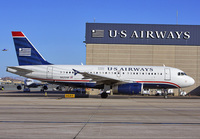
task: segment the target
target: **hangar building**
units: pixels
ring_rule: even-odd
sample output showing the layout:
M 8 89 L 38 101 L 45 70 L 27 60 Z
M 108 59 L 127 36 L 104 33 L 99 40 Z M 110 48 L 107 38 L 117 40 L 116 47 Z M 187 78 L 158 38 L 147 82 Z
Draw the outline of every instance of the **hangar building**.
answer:
M 86 23 L 86 64 L 89 65 L 144 65 L 161 66 L 163 65 L 178 68 L 182 70 L 190 76 L 195 79 L 195 83 L 193 86 L 183 89 L 187 92 L 191 92 L 190 91 L 196 88 L 200 85 L 200 25 L 170 25 L 148 24 L 121 24 L 99 23 Z

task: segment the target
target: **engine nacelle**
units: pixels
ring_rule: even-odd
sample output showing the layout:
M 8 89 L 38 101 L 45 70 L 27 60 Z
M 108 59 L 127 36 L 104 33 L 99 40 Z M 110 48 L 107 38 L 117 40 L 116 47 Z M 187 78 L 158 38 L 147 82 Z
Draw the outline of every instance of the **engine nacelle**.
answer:
M 48 86 L 46 85 L 44 85 L 43 88 L 44 90 L 48 90 Z
M 123 84 L 117 85 L 112 87 L 113 93 L 126 94 L 132 95 L 135 94 L 140 94 L 142 90 L 142 84 L 140 83 L 126 83 L 128 84 Z
M 21 90 L 22 88 L 21 84 L 20 86 L 19 84 L 17 87 L 18 90 Z

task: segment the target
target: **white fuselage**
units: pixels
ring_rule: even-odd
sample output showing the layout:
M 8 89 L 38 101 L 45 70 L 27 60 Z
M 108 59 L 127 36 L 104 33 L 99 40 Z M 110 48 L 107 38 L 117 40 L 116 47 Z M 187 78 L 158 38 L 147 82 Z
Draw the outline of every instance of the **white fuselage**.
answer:
M 122 81 L 123 82 L 132 83 L 136 82 L 138 83 L 142 83 L 144 88 L 179 88 L 186 87 L 190 86 L 194 84 L 194 79 L 188 76 L 182 71 L 176 68 L 161 66 L 123 66 L 103 65 L 35 65 L 31 66 L 16 66 L 16 68 L 11 67 L 7 67 L 7 71 L 29 78 L 35 79 L 37 80 L 66 85 L 73 85 L 81 87 L 102 88 L 96 84 L 96 82 L 91 79 L 85 79 L 83 75 L 75 73 L 73 69 L 78 70 L 76 71 L 84 72 L 88 73 L 92 75 L 96 75 L 110 78 Z M 18 68 L 25 70 L 16 70 Z M 32 72 L 23 72 L 27 70 Z

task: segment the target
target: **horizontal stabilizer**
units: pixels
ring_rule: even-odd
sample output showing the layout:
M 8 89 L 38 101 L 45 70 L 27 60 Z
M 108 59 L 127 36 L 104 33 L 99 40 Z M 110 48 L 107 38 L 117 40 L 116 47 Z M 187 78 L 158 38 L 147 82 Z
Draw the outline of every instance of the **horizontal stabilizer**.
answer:
M 18 67 L 7 67 L 7 70 L 6 71 L 16 74 L 23 76 L 34 71 L 31 70 Z

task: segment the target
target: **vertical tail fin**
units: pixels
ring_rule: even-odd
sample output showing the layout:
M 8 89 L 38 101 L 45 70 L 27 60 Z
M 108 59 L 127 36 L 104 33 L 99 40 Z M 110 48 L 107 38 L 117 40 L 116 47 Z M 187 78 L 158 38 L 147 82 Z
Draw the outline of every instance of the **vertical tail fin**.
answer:
M 18 31 L 12 31 L 12 34 L 14 42 L 15 47 L 18 60 L 18 62 L 20 66 L 23 65 L 51 65 L 51 63 L 47 62 L 37 50 L 28 39 L 22 32 Z

